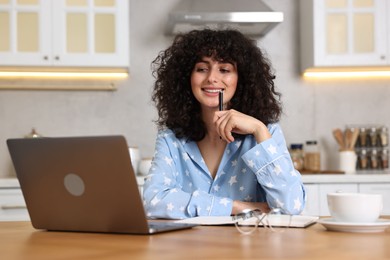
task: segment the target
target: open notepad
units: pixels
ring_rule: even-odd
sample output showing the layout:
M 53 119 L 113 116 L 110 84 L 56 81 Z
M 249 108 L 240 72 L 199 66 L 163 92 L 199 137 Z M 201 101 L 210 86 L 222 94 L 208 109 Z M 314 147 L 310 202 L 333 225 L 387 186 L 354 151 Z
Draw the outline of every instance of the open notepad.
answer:
M 289 215 L 269 215 L 268 218 L 269 224 L 274 227 L 289 227 L 304 228 L 316 223 L 319 217 L 317 216 L 312 216 L 294 215 L 290 217 Z M 234 225 L 234 221 L 231 216 L 202 216 L 196 217 L 175 221 L 175 222 L 182 223 L 194 224 L 203 225 Z M 257 219 L 255 217 L 245 220 L 245 225 L 255 225 Z M 261 223 L 258 225 L 262 225 Z

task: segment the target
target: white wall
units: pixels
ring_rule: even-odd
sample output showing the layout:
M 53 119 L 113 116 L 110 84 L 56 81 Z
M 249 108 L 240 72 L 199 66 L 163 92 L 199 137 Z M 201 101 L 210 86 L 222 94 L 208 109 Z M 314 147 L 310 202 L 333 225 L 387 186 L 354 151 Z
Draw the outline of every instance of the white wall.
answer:
M 0 90 L 0 178 L 14 175 L 13 169 L 5 142 L 7 138 L 23 137 L 34 127 L 45 136 L 61 136 L 115 134 L 122 134 L 126 136 L 129 145 L 139 146 L 143 157 L 153 156 L 156 127 L 152 121 L 156 118 L 156 112 L 150 100 L 150 95 L 153 79 L 151 75 L 150 64 L 160 50 L 165 49 L 173 39 L 163 35 L 163 28 L 168 13 L 179 0 L 130 0 L 130 78 L 119 84 L 117 91 L 24 91 Z M 309 139 L 318 139 L 323 149 L 323 169 L 335 169 L 337 148 L 331 132 L 334 127 L 343 127 L 347 124 L 372 123 L 380 123 L 390 126 L 390 118 L 387 114 L 390 109 L 390 81 L 380 81 L 304 82 L 299 75 L 299 9 L 297 0 L 267 0 L 266 2 L 272 9 L 284 12 L 285 21 L 276 27 L 267 35 L 259 40 L 259 45 L 268 53 L 276 72 L 276 84 L 282 95 L 285 113 L 281 122 L 288 143 L 295 142 L 303 142 Z

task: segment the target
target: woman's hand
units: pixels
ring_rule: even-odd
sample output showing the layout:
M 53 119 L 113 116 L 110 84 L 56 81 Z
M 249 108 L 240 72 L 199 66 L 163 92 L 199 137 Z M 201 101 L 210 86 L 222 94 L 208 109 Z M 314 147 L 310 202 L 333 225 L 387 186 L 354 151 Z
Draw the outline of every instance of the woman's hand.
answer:
M 217 131 L 221 138 L 225 140 L 230 143 L 234 141 L 234 136 L 233 138 L 232 133 L 243 134 L 253 134 L 258 144 L 259 143 L 268 139 L 272 137 L 264 123 L 255 118 L 242 113 L 235 110 L 231 109 L 232 110 L 220 111 L 215 112 L 214 121 Z
M 244 211 L 245 209 L 249 209 L 253 210 L 258 209 L 262 212 L 265 213 L 267 213 L 271 210 L 266 202 L 245 202 L 236 200 L 234 201 L 233 202 L 233 206 L 232 210 L 231 215 L 235 215 L 239 213 Z

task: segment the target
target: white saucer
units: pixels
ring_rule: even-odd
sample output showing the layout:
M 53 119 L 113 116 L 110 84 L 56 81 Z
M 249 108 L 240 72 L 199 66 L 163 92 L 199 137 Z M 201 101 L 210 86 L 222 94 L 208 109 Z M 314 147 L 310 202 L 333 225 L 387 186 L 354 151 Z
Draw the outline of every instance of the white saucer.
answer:
M 322 219 L 319 219 L 317 222 L 324 226 L 327 230 L 332 231 L 348 232 L 367 233 L 381 232 L 385 231 L 389 226 L 390 228 L 390 220 L 388 219 L 378 219 L 377 221 L 370 223 L 359 223 L 343 222 L 339 222 L 334 219 L 330 218 L 326 218 Z

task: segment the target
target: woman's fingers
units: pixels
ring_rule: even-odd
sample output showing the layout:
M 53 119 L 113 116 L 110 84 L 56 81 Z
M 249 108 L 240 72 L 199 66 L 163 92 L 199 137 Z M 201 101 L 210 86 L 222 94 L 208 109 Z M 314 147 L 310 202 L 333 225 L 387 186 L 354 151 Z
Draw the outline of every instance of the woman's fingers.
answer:
M 231 133 L 242 134 L 253 134 L 258 142 L 260 142 L 270 137 L 270 135 L 267 128 L 262 122 L 255 118 L 234 110 L 228 110 L 226 111 L 220 111 L 216 112 L 215 117 L 215 122 L 217 131 L 221 138 L 228 142 L 232 142 L 235 140 Z
M 234 141 L 234 139 L 231 134 L 231 132 L 227 132 L 226 129 L 226 120 L 225 120 L 221 118 L 221 119 L 218 120 L 217 124 L 217 128 L 216 128 L 218 133 L 222 139 L 228 142 L 230 142 Z
M 225 111 L 217 112 L 216 115 L 216 121 L 215 121 L 218 134 L 220 135 L 222 139 L 226 140 L 228 142 L 232 142 L 234 141 L 234 137 L 232 136 L 232 132 L 239 133 L 239 134 L 243 133 L 239 130 L 238 122 L 240 121 L 240 114 L 242 114 L 234 110 L 228 110 L 230 111 Z

